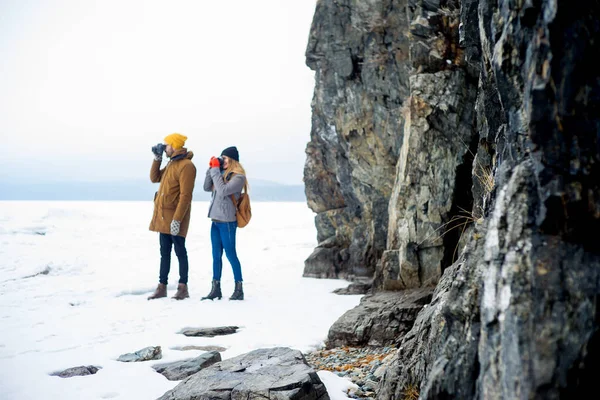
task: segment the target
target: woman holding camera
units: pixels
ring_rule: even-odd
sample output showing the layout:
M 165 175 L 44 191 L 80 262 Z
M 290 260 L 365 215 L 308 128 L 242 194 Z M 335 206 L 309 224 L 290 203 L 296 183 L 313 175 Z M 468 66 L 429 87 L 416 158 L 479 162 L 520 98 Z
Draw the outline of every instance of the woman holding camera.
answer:
M 235 288 L 230 300 L 244 300 L 243 283 L 241 267 L 236 250 L 236 235 L 237 225 L 235 201 L 240 197 L 243 188 L 247 189 L 245 170 L 239 162 L 239 154 L 236 147 L 232 146 L 223 150 L 220 157 L 211 157 L 204 184 L 204 190 L 212 193 L 208 216 L 212 220 L 211 229 L 211 237 L 213 261 L 213 270 L 212 287 L 210 293 L 201 300 L 207 299 L 222 298 L 220 283 L 222 272 L 222 256 L 224 250 L 228 260 L 232 267 L 235 283 Z

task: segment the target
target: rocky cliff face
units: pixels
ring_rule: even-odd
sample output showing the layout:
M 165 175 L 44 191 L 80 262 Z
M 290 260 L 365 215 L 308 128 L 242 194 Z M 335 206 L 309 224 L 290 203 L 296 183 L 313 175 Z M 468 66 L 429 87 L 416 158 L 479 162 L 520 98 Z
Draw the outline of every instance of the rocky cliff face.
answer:
M 411 330 L 397 339 L 401 346 L 381 385 L 378 398 L 399 399 L 409 390 L 419 389 L 421 398 L 571 398 L 592 385 L 592 372 L 599 362 L 600 247 L 597 235 L 600 229 L 600 72 L 593 60 L 600 47 L 600 1 L 594 0 L 580 6 L 561 0 L 538 1 L 534 0 L 319 0 L 306 53 L 307 63 L 316 73 L 311 140 L 307 148 L 305 179 L 308 204 L 316 213 L 319 246 L 306 261 L 305 276 L 373 279 L 374 292 L 435 287 L 431 304 L 420 311 Z
M 307 158 L 304 175 L 308 204 L 317 214 L 318 247 L 306 262 L 305 275 L 320 277 L 344 277 L 349 278 L 372 277 L 377 263 L 386 246 L 388 218 L 387 207 L 394 186 L 396 165 L 403 138 L 402 133 L 404 122 L 402 105 L 409 94 L 407 20 L 396 9 L 388 10 L 384 2 L 376 1 L 318 1 L 306 55 L 308 65 L 315 70 L 316 84 L 312 107 L 313 111 L 311 140 L 307 148 Z

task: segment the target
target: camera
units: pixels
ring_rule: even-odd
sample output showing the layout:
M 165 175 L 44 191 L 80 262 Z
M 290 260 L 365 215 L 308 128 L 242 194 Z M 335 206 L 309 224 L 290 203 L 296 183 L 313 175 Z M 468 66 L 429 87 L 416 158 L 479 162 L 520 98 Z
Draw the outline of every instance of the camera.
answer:
M 219 167 L 222 172 L 224 168 L 224 159 L 221 157 L 217 157 L 217 159 L 219 162 Z
M 152 147 L 152 152 L 157 155 L 162 155 L 166 148 L 166 145 L 162 143 L 158 143 L 158 144 Z

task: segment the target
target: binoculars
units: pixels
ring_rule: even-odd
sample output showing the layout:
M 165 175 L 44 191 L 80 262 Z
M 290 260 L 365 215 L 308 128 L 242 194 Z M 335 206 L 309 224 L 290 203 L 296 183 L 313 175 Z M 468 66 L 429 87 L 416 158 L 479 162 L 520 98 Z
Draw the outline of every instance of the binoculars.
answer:
M 165 150 L 166 149 L 166 145 L 162 143 L 159 143 L 151 148 L 153 153 L 158 155 L 162 154 Z

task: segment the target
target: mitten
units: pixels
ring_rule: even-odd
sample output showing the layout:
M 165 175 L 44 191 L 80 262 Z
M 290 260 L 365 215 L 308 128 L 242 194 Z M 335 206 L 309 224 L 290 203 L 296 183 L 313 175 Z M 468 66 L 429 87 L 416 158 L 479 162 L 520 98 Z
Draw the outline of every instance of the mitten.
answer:
M 177 236 L 180 230 L 180 226 L 181 222 L 176 220 L 172 220 L 170 227 L 170 231 L 172 236 Z
M 218 167 L 220 167 L 220 164 L 219 159 L 213 156 L 210 160 L 209 165 L 211 168 Z
M 164 144 L 160 143 L 158 143 L 158 144 L 152 147 L 152 152 L 154 155 L 154 159 L 157 161 L 161 161 L 162 159 L 162 154 L 164 151 L 166 146 Z

